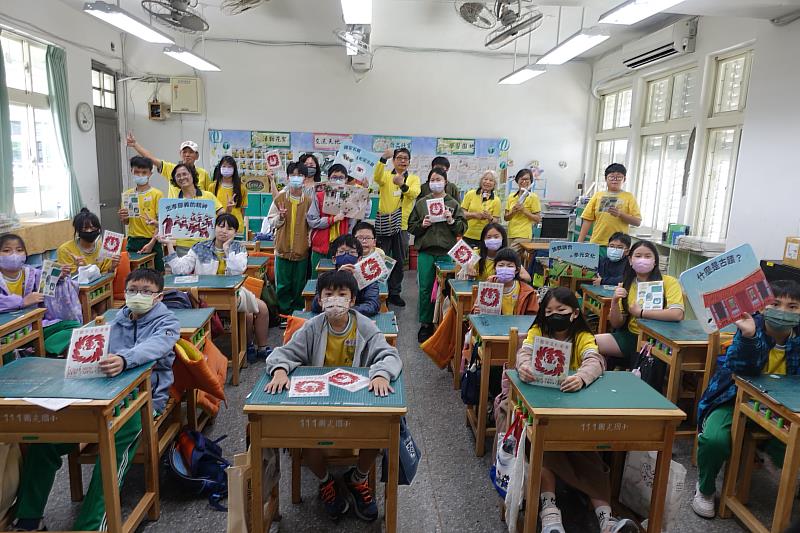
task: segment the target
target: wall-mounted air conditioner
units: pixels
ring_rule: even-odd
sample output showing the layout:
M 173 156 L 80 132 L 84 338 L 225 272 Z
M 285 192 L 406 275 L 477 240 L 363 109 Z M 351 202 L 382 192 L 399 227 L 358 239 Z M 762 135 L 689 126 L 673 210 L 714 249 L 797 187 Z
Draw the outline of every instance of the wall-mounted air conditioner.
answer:
M 623 64 L 630 69 L 636 69 L 651 65 L 664 60 L 694 52 L 697 32 L 697 18 L 691 18 L 674 24 L 641 39 L 623 46 Z

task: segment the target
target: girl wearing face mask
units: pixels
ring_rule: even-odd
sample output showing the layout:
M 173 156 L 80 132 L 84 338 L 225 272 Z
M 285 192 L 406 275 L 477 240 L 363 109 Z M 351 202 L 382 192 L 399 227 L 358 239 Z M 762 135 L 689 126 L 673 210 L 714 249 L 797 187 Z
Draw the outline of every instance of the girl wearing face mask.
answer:
M 70 344 L 71 330 L 82 326 L 82 312 L 78 297 L 78 283 L 67 276 L 67 270 L 63 271 L 62 277 L 57 281 L 54 296 L 45 296 L 38 292 L 42 273 L 40 268 L 26 264 L 27 252 L 23 239 L 15 234 L 3 234 L 0 238 L 0 312 L 16 311 L 30 306 L 45 307 L 46 309 L 42 324 L 45 349 L 46 353 L 52 355 L 62 355 Z
M 220 161 L 215 168 L 213 176 L 214 182 L 213 193 L 225 209 L 225 212 L 229 213 L 235 216 L 242 231 L 245 231 L 244 218 L 244 210 L 247 206 L 247 190 L 242 184 L 238 171 L 238 167 L 233 157 L 227 155 L 222 157 Z
M 298 170 L 300 174 L 304 176 L 304 192 L 310 196 L 312 196 L 315 191 L 316 184 L 321 181 L 321 170 L 318 158 L 312 153 L 303 153 L 298 160 Z M 327 173 L 330 179 L 330 169 Z
M 569 288 L 560 287 L 549 290 L 542 300 L 541 308 L 527 337 L 517 355 L 517 368 L 521 381 L 533 382 L 532 363 L 533 344 L 536 337 L 544 337 L 572 343 L 572 351 L 568 364 L 570 374 L 561 386 L 561 392 L 576 392 L 589 385 L 603 374 L 605 366 L 594 337 L 580 310 L 576 296 Z M 639 531 L 632 521 L 625 519 L 618 520 L 612 516 L 610 507 L 611 491 L 610 471 L 598 452 L 545 452 L 543 462 L 539 500 L 542 531 L 548 533 L 564 533 L 561 512 L 557 506 L 555 496 L 556 478 L 587 495 L 595 511 L 601 533 L 617 532 Z
M 671 276 L 661 274 L 658 266 L 659 254 L 654 244 L 648 241 L 639 241 L 630 248 L 630 253 L 622 281 L 615 290 L 612 300 L 609 321 L 616 332 L 597 335 L 597 342 L 603 357 L 614 359 L 614 365 L 630 366 L 638 352 L 637 348 L 638 336 L 641 331 L 637 321 L 642 318 L 675 322 L 684 320 L 684 306 L 682 289 L 677 279 Z M 663 281 L 664 302 L 662 309 L 644 310 L 636 300 L 638 282 Z
M 72 223 L 75 234 L 74 239 L 64 243 L 57 249 L 57 262 L 70 268 L 70 273 L 75 274 L 79 266 L 97 265 L 102 274 L 114 271 L 119 263 L 119 256 L 111 258 L 99 258 L 100 248 L 100 238 L 102 231 L 99 218 L 86 208 L 82 208 L 80 212 L 75 216 Z
M 492 222 L 499 223 L 501 210 L 501 201 L 494 191 L 497 181 L 497 175 L 493 170 L 488 170 L 481 176 L 479 187 L 466 193 L 461 205 L 465 212 L 468 228 L 463 237 L 466 242 L 473 246 L 478 246 L 482 231 L 487 224 Z
M 484 227 L 481 233 L 479 243 L 475 250 L 479 258 L 477 262 L 467 266 L 466 277 L 480 281 L 489 281 L 495 274 L 495 261 L 498 250 L 508 247 L 508 240 L 506 230 L 500 223 L 491 222 Z M 520 279 L 529 283 L 532 281 L 529 274 L 524 268 L 519 271 Z
M 311 228 L 311 264 L 312 278 L 317 279 L 316 268 L 320 260 L 331 256 L 330 245 L 340 236 L 350 233 L 355 223 L 355 219 L 347 218 L 340 212 L 334 215 L 323 214 L 322 209 L 324 198 L 324 190 L 314 193 L 312 204 L 308 211 L 307 218 L 308 223 Z M 336 183 L 345 183 L 347 175 L 346 168 L 340 164 L 334 164 L 328 170 L 328 181 Z M 313 159 L 308 158 L 306 163 L 313 163 Z

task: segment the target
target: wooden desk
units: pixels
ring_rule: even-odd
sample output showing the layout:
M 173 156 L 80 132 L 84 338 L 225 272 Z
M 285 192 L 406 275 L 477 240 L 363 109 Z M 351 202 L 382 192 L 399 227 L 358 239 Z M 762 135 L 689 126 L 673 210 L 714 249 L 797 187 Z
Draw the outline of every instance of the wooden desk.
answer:
M 269 258 L 265 257 L 249 256 L 246 270 L 243 275 L 257 278 L 266 281 L 266 269 Z
M 130 264 L 131 271 L 140 268 L 144 268 L 155 269 L 155 253 L 142 254 L 131 252 L 129 254 Z M 160 243 L 156 245 L 161 246 Z
M 107 520 L 108 531 L 129 533 L 135 531 L 144 519 L 158 520 L 160 511 L 156 438 L 152 417 L 151 364 L 128 370 L 113 378 L 67 380 L 63 378 L 66 361 L 35 357 L 17 360 L 0 369 L 0 442 L 11 443 L 97 443 L 100 451 L 99 458 Z M 120 506 L 120 494 L 115 451 L 115 434 L 133 416 L 141 416 L 142 430 L 140 446 L 145 458 L 144 478 L 145 488 L 143 495 L 124 522 Z M 21 400 L 4 399 L 22 397 L 45 397 L 88 398 L 94 401 L 72 404 L 57 412 L 53 412 Z M 32 387 L 32 379 L 38 383 Z
M 246 363 L 245 353 L 247 344 L 245 312 L 238 312 L 238 302 L 239 290 L 242 286 L 245 278 L 240 276 L 199 275 L 197 282 L 175 284 L 175 275 L 166 275 L 165 280 L 165 289 L 187 290 L 197 288 L 199 298 L 218 311 L 227 312 L 230 316 L 230 326 L 231 360 L 233 369 L 231 383 L 238 387 L 240 370 Z
M 0 313 L 0 366 L 2 366 L 5 355 L 11 353 L 16 349 L 30 343 L 35 343 L 36 356 L 45 356 L 42 320 L 45 313 L 45 308 L 29 307 L 12 312 Z
M 796 492 L 798 470 L 800 466 L 800 400 L 800 376 L 782 376 L 762 375 L 752 378 L 734 376 L 737 392 L 731 432 L 732 442 L 731 455 L 728 461 L 720 504 L 720 516 L 727 518 L 733 513 L 741 520 L 750 531 L 761 533 L 783 533 L 789 525 L 793 502 Z M 750 511 L 746 506 L 749 494 L 754 448 L 750 449 L 749 457 L 742 458 L 746 432 L 750 424 L 755 424 L 786 445 L 785 458 L 781 472 L 771 528 L 767 528 Z M 740 474 L 743 486 L 737 486 Z
M 607 372 L 590 386 L 575 393 L 563 393 L 558 389 L 531 385 L 521 382 L 516 371 L 510 370 L 509 417 L 513 417 L 516 404 L 533 420 L 527 428 L 527 435 L 530 441 L 530 457 L 527 493 L 527 502 L 523 532 L 530 533 L 536 532 L 543 454 L 548 451 L 658 451 L 654 476 L 648 526 L 648 533 L 657 533 L 661 531 L 675 428 L 687 415 L 644 382 L 629 372 Z M 612 476 L 612 486 L 617 493 L 620 485 Z
M 110 307 L 113 302 L 113 289 L 114 273 L 108 273 L 102 275 L 95 280 L 87 284 L 79 284 L 79 298 L 82 310 L 83 322 L 85 324 L 92 320 L 99 314 L 95 309 L 106 301 L 106 307 Z
M 550 242 L 546 241 L 533 241 L 535 242 L 520 243 L 520 247 L 522 248 L 521 261 L 523 268 L 528 269 L 530 266 L 532 261 L 533 255 L 536 251 L 547 250 L 549 251 Z
M 534 322 L 535 316 L 531 315 L 480 315 L 469 315 L 468 319 L 472 328 L 474 342 L 481 342 L 478 351 L 481 367 L 479 402 L 476 406 L 466 406 L 466 416 L 467 422 L 471 427 L 475 436 L 475 455 L 481 457 L 485 452 L 485 441 L 487 437 L 493 437 L 496 433 L 495 428 L 487 428 L 487 422 L 490 370 L 491 366 L 503 366 L 508 360 L 508 353 L 509 333 L 511 328 L 516 328 L 522 335 L 526 335 Z
M 248 251 L 263 252 L 273 254 L 274 252 L 274 241 L 244 241 L 243 243 Z
M 324 257 L 320 259 L 320 260 L 316 268 L 316 271 L 318 275 L 322 273 L 334 270 L 334 265 L 333 260 L 329 258 Z
M 309 279 L 307 282 L 303 290 L 302 295 L 305 301 L 304 311 L 311 311 L 314 297 L 316 293 L 317 279 Z M 380 311 L 383 313 L 388 312 L 388 307 L 387 303 L 388 297 L 388 286 L 386 282 L 379 282 L 379 289 Z
M 456 313 L 455 334 L 456 339 L 454 352 L 451 362 L 451 367 L 453 374 L 453 381 L 454 389 L 460 389 L 460 365 L 464 334 L 463 323 L 467 313 L 472 309 L 472 287 L 477 286 L 479 282 L 476 280 L 461 280 L 449 279 L 448 282 L 450 289 L 450 301 Z
M 444 296 L 447 280 L 454 277 L 456 270 L 456 263 L 451 260 L 438 260 L 434 262 L 435 274 L 438 285 L 437 301 L 443 301 L 440 299 Z
M 608 321 L 610 313 L 612 298 L 616 287 L 612 285 L 601 285 L 595 286 L 591 284 L 582 284 L 583 297 L 582 310 L 585 316 L 590 311 L 599 317 L 597 334 L 605 333 L 609 331 L 609 326 Z
M 396 346 L 397 342 L 397 337 L 399 330 L 395 313 L 391 311 L 388 312 L 380 313 L 370 319 L 375 322 L 378 328 L 384 335 L 388 343 L 393 346 Z M 309 311 L 296 311 L 293 312 L 293 316 L 302 318 L 306 320 L 311 319 L 319 314 Z
M 387 449 L 389 470 L 385 490 L 385 529 L 387 533 L 395 533 L 397 529 L 397 486 L 399 470 L 398 449 L 401 417 L 407 413 L 402 375 L 391 385 L 396 392 L 386 397 L 377 397 L 366 388 L 354 393 L 330 385 L 330 397 L 289 398 L 286 392 L 272 395 L 263 391 L 270 377 L 263 373 L 248 397 L 243 410 L 248 416 L 250 427 L 250 465 L 262 465 L 263 448 L 301 448 Z M 252 499 L 251 503 L 252 531 L 259 532 L 270 530 L 271 516 L 264 524 L 262 476 L 254 475 L 252 482 Z M 331 371 L 329 367 L 298 367 L 290 377 L 319 375 Z M 368 368 L 345 367 L 349 371 L 368 376 Z

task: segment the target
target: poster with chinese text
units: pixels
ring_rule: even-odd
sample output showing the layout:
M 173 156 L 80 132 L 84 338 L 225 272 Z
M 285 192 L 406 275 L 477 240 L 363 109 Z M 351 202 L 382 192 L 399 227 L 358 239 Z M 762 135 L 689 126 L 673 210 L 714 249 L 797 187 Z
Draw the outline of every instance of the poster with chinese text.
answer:
M 214 235 L 214 225 L 215 215 L 214 202 L 210 200 L 192 199 L 167 199 L 161 198 L 159 202 L 158 214 L 159 230 L 161 235 L 177 239 L 211 239 Z

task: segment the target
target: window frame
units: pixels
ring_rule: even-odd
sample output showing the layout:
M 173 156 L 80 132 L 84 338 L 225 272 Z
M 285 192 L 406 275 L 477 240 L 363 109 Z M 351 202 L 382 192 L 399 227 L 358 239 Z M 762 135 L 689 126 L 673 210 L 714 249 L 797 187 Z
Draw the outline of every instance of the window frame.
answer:
M 118 106 L 118 96 L 116 84 L 117 82 L 117 73 L 100 63 L 92 61 L 90 73 L 90 83 L 92 91 L 92 99 L 93 107 L 97 109 L 104 109 L 117 112 Z M 94 90 L 100 90 L 101 106 L 94 103 Z M 106 105 L 106 93 L 112 93 L 114 100 L 114 105 L 110 106 Z M 112 76 L 112 90 L 108 90 L 105 85 L 105 76 Z M 94 72 L 98 72 L 99 82 L 99 87 L 95 86 L 91 76 Z
M 753 49 L 749 49 L 739 50 L 724 54 L 719 54 L 713 58 L 712 68 L 714 68 L 713 84 L 710 88 L 711 94 L 709 105 L 708 116 L 709 120 L 720 119 L 744 114 L 746 108 L 753 57 L 754 57 Z M 735 110 L 715 112 L 718 94 L 717 93 L 718 85 L 720 81 L 722 63 L 740 57 L 744 58 L 744 66 L 742 74 L 743 82 L 741 88 L 741 95 L 739 108 Z
M 633 103 L 633 85 L 628 85 L 623 87 L 619 87 L 605 92 L 599 96 L 600 104 L 598 107 L 598 118 L 596 132 L 599 135 L 607 135 L 611 134 L 615 137 L 620 137 L 620 132 L 625 132 L 630 130 L 632 125 Z M 621 100 L 620 96 L 626 92 L 632 93 L 630 98 L 631 104 L 628 113 L 628 125 L 617 125 L 617 118 L 619 114 L 619 104 Z M 605 112 L 606 98 L 615 95 L 615 102 L 613 114 L 613 127 L 607 129 L 603 129 L 603 119 Z
M 729 129 L 734 129 L 734 135 L 732 153 L 732 175 L 729 176 L 730 184 L 726 192 L 723 210 L 723 223 L 719 239 L 724 242 L 727 238 L 727 234 L 730 223 L 730 211 L 738 168 L 738 159 L 743 129 L 743 124 L 707 128 L 705 134 L 705 148 L 702 161 L 702 178 L 700 182 L 700 188 L 696 205 L 696 211 L 694 219 L 694 225 L 701 238 L 712 238 L 703 231 L 706 220 L 704 206 L 709 186 L 708 176 L 711 166 L 712 153 L 711 148 L 711 139 L 714 132 Z
M 644 185 L 644 170 L 646 153 L 645 148 L 648 139 L 657 138 L 661 138 L 661 146 L 659 156 L 658 172 L 655 189 L 656 195 L 654 203 L 655 208 L 652 215 L 653 225 L 645 225 L 645 216 L 642 217 L 642 227 L 650 228 L 655 231 L 667 231 L 669 223 L 680 223 L 680 220 L 672 221 L 668 219 L 666 227 L 659 227 L 658 222 L 660 211 L 660 207 L 659 203 L 660 194 L 658 194 L 664 186 L 664 174 L 665 164 L 669 147 L 669 137 L 674 135 L 677 136 L 688 135 L 691 141 L 691 130 L 680 130 L 678 131 L 672 131 L 650 135 L 644 135 L 641 137 L 639 157 L 637 163 L 637 178 L 635 188 L 635 196 L 640 206 L 645 204 L 642 192 Z M 681 187 L 683 184 L 683 175 L 681 175 Z M 680 199 L 678 207 L 680 212 Z M 688 190 L 683 192 L 688 194 Z M 687 145 L 687 153 L 689 148 Z

